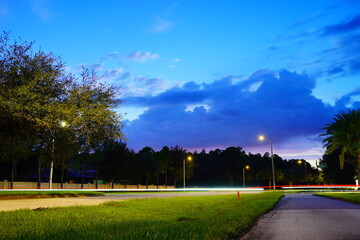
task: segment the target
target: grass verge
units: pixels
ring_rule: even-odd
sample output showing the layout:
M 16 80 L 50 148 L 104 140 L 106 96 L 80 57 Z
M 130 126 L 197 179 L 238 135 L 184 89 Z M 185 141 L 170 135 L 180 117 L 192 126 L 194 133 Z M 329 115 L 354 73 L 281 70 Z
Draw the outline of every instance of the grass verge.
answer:
M 283 194 L 279 193 L 261 193 L 259 194 L 242 194 L 240 202 L 235 195 L 226 195 L 191 197 L 178 197 L 167 199 L 147 199 L 109 202 L 96 206 L 82 206 L 59 208 L 46 208 L 34 210 L 19 210 L 11 212 L 0 212 L 0 217 L 2 224 L 0 224 L 0 239 L 99 239 L 199 239 L 231 239 L 245 232 L 256 221 L 258 217 L 272 209 Z
M 104 195 L 103 193 L 87 191 L 12 191 L 0 191 L 0 200 L 3 199 L 17 199 L 38 198 L 51 198 L 68 197 L 72 197 L 91 196 L 100 196 Z
M 341 200 L 357 204 L 360 204 L 360 193 L 348 192 L 340 193 L 342 192 L 337 192 L 333 193 L 317 193 L 313 195 L 327 197 L 329 198 Z

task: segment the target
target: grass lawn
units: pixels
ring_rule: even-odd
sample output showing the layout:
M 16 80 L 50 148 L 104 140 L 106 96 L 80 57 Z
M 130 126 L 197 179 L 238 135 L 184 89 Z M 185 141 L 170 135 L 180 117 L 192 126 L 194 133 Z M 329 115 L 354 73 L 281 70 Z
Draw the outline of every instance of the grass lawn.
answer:
M 270 210 L 284 194 L 274 192 L 270 193 L 248 194 L 241 194 L 241 201 L 237 200 L 237 195 L 224 195 L 193 197 L 178 197 L 167 199 L 145 199 L 125 201 L 109 202 L 96 206 L 80 206 L 60 208 L 48 208 L 33 210 L 20 210 L 9 212 L 0 212 L 0 239 L 88 239 L 188 239 L 231 239 L 245 232 L 257 219 L 261 215 Z
M 357 204 L 360 204 L 360 192 L 334 192 L 330 193 L 319 193 L 313 194 L 319 196 L 327 197 L 335 199 L 337 199 L 350 202 Z
M 63 197 L 68 197 L 89 196 L 100 196 L 104 195 L 103 193 L 87 191 L 0 191 L 0 200 L 3 199 L 10 199 L 15 198 L 13 199 L 26 198 L 44 198 Z

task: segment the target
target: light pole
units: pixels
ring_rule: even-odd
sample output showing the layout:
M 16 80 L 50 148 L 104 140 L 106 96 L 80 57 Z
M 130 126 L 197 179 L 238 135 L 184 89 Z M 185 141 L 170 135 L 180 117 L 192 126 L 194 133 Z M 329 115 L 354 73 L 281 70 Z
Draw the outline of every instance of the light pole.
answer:
M 243 165 L 243 188 L 245 188 L 245 170 L 249 170 L 250 168 L 250 166 L 249 165 L 245 165 L 244 167 Z
M 307 176 L 306 161 L 304 160 L 298 160 L 297 162 L 298 164 L 302 164 L 303 163 L 304 167 L 305 181 L 307 186 L 308 184 Z
M 52 138 L 52 142 L 51 157 L 50 171 L 49 176 L 49 187 L 50 191 L 52 189 L 52 185 L 53 171 L 54 155 L 54 143 L 55 141 L 54 136 L 51 132 Z
M 52 142 L 51 161 L 50 165 L 49 182 L 49 188 L 51 191 L 52 187 L 53 170 L 54 160 L 54 155 L 55 141 L 55 137 L 51 129 Z M 61 120 L 59 125 L 63 128 L 67 126 L 67 122 L 63 120 Z
M 185 178 L 186 174 L 186 159 L 187 160 L 190 161 L 192 160 L 192 157 L 191 156 L 187 156 L 187 158 L 185 159 L 184 157 L 183 162 L 183 187 L 185 192 L 186 182 Z
M 274 162 L 273 147 L 272 140 L 271 138 L 269 139 L 270 143 L 271 154 L 272 166 L 272 173 L 273 177 L 272 175 L 273 181 L 273 187 L 274 191 L 276 188 L 275 177 Z M 260 135 L 259 138 L 260 141 L 264 141 L 265 139 L 266 138 L 262 135 Z

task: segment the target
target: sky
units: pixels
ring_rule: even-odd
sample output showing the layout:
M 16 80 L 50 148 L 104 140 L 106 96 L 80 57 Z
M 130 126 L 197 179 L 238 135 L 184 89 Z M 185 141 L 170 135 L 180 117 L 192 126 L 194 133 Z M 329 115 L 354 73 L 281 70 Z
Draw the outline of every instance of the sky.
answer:
M 270 151 L 269 139 L 273 142 L 274 153 L 285 159 L 304 158 L 314 165 L 324 152 L 319 134 L 325 132 L 322 128 L 331 122 L 337 112 L 360 108 L 360 0 L 215 0 L 211 1 L 205 0 L 109 0 L 105 1 L 35 0 L 0 0 L 0 30 L 12 33 L 11 37 L 34 42 L 36 47 L 61 57 L 66 64 L 66 70 L 73 73 L 79 73 L 81 66 L 93 69 L 102 77 L 101 81 L 120 87 L 121 93 L 119 97 L 123 102 L 116 111 L 122 114 L 125 125 L 123 129 L 129 147 L 137 151 L 146 146 L 159 150 L 164 146 L 180 146 L 190 151 L 222 149 L 232 146 L 242 146 L 246 152 L 261 153 Z M 257 141 L 260 133 L 267 138 L 264 142 Z

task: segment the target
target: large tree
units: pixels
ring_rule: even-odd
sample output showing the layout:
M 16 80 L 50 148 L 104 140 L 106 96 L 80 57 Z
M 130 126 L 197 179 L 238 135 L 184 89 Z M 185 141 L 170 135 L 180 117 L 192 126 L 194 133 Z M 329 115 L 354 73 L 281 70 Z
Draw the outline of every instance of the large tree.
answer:
M 41 51 L 33 51 L 33 43 L 20 40 L 11 40 L 8 33 L 2 33 L 0 37 L 0 146 L 1 155 L 0 161 L 10 159 L 14 164 L 35 149 L 39 154 L 39 160 L 46 158 L 48 162 L 56 160 L 56 155 L 62 154 L 63 163 L 61 167 L 65 168 L 66 159 L 70 158 L 71 152 L 86 151 L 108 139 L 122 138 L 121 126 L 121 117 L 114 110 L 120 102 L 116 88 L 100 82 L 95 73 L 89 74 L 89 70 L 83 69 L 80 81 L 74 75 L 66 72 L 64 63 L 57 57 L 52 54 Z M 77 141 L 83 143 L 76 146 L 83 146 L 83 149 L 64 151 L 70 149 L 68 145 L 75 146 Z M 64 119 L 68 123 L 64 125 L 60 124 Z
M 3 33 L 0 37 L 0 109 L 1 113 L 0 120 L 0 147 L 3 157 L 9 159 L 15 164 L 18 159 L 19 153 L 26 153 L 34 146 L 40 150 L 51 148 L 52 144 L 53 134 L 58 128 L 58 119 L 64 115 L 64 100 L 66 99 L 67 91 L 66 86 L 70 84 L 73 80 L 72 76 L 65 73 L 63 64 L 60 58 L 56 57 L 51 53 L 46 53 L 42 51 L 33 52 L 32 48 L 34 44 L 18 39 L 12 41 L 8 33 Z
M 121 102 L 118 98 L 118 90 L 116 87 L 99 82 L 99 78 L 94 71 L 90 73 L 87 68 L 83 68 L 81 75 L 81 83 L 72 84 L 67 104 L 68 112 L 72 114 L 69 117 L 70 127 L 72 128 L 78 139 L 82 143 L 82 151 L 85 152 L 91 153 L 91 149 L 108 140 L 115 139 L 123 139 L 121 119 L 120 115 L 116 113 L 113 109 L 118 106 Z M 84 177 L 85 162 L 82 163 L 82 174 Z M 83 176 L 81 186 L 83 189 L 84 180 Z
M 356 110 L 349 110 L 347 113 L 342 111 L 334 116 L 332 123 L 329 124 L 323 129 L 327 132 L 319 136 L 327 136 L 323 141 L 324 145 L 326 148 L 326 153 L 331 153 L 340 148 L 339 164 L 342 170 L 344 166 L 345 156 L 346 152 L 357 159 L 357 176 L 360 181 L 360 109 Z

